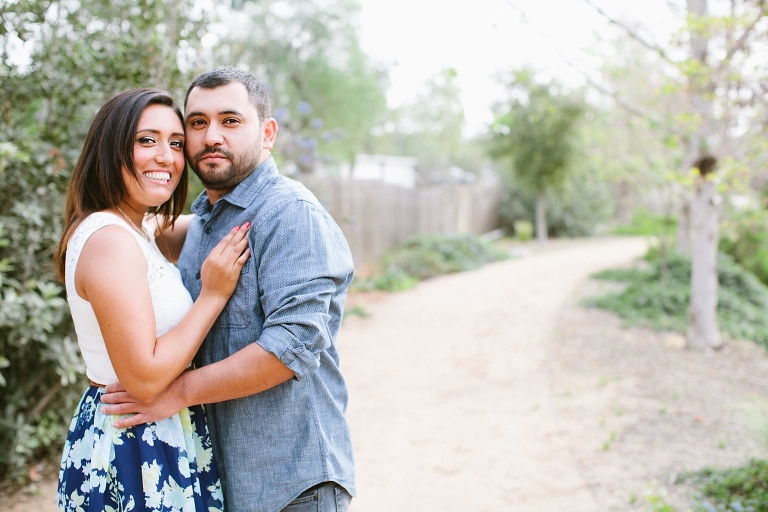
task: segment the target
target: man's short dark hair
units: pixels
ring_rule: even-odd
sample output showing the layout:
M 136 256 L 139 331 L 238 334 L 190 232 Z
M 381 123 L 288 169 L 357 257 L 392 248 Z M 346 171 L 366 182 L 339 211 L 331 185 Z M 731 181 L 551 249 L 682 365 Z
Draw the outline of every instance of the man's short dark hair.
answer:
M 260 123 L 271 117 L 271 100 L 268 85 L 247 72 L 237 68 L 229 66 L 215 68 L 206 72 L 197 77 L 188 88 L 184 103 L 185 109 L 190 92 L 196 87 L 211 89 L 237 82 L 242 83 L 246 88 L 248 92 L 250 102 L 256 107 L 258 114 Z

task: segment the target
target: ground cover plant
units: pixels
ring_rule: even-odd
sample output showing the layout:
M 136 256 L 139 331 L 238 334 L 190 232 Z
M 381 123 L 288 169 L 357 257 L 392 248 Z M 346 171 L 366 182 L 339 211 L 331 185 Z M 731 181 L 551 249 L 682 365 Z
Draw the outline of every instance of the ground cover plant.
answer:
M 768 511 L 768 461 L 760 460 L 751 460 L 745 466 L 725 469 L 708 468 L 692 473 L 687 476 L 691 481 L 697 483 L 703 496 L 697 505 L 696 511 L 707 512 L 764 512 Z
M 408 289 L 420 281 L 439 275 L 475 269 L 492 262 L 506 258 L 507 254 L 484 242 L 474 235 L 420 235 L 409 239 L 399 247 L 384 254 L 379 260 L 376 271 L 372 275 L 353 281 L 353 289 L 359 291 L 381 290 L 386 291 L 398 291 Z
M 690 294 L 690 259 L 677 253 L 661 258 L 657 249 L 651 249 L 645 258 L 648 266 L 623 269 L 611 269 L 593 275 L 597 279 L 625 282 L 627 286 L 620 292 L 589 299 L 586 304 L 615 312 L 629 324 L 651 327 L 655 329 L 685 332 L 687 325 L 687 311 Z M 718 260 L 719 293 L 718 316 L 722 332 L 735 339 L 748 339 L 768 348 L 768 317 L 764 314 L 768 309 L 768 288 L 752 274 L 736 264 L 730 256 L 721 253 Z
M 651 248 L 645 258 L 647 265 L 623 269 L 611 269 L 595 274 L 593 278 L 627 283 L 623 290 L 587 300 L 585 304 L 609 310 L 621 316 L 628 324 L 684 332 L 687 326 L 687 309 L 690 292 L 690 259 L 676 253 L 662 258 L 657 248 Z M 768 307 L 768 288 L 753 274 L 737 264 L 729 255 L 720 253 L 718 263 L 719 293 L 718 316 L 722 332 L 736 339 L 749 339 L 768 349 L 768 323 L 765 312 Z M 701 495 L 696 500 L 695 511 L 718 512 L 768 512 L 768 461 L 751 460 L 744 466 L 726 469 L 708 468 L 684 476 L 697 485 Z

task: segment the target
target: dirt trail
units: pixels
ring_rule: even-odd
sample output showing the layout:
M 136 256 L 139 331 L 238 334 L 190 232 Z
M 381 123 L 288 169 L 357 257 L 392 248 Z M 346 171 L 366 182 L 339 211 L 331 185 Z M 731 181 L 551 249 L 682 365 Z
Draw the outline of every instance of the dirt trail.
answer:
M 357 462 L 359 497 L 353 501 L 353 511 L 367 512 L 426 511 L 598 511 L 602 509 L 583 474 L 559 420 L 545 366 L 550 355 L 547 340 L 562 305 L 591 272 L 626 263 L 645 252 L 644 240 L 613 238 L 565 244 L 469 272 L 442 277 L 419 284 L 415 289 L 362 303 L 370 317 L 346 319 L 339 342 L 343 370 L 351 389 L 349 413 Z

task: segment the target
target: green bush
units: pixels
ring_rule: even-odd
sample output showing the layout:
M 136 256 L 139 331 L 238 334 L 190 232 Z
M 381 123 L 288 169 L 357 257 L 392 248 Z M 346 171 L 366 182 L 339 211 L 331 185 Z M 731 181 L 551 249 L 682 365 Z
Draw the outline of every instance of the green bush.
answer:
M 751 460 L 745 466 L 727 469 L 720 469 L 708 468 L 692 473 L 688 477 L 699 486 L 700 491 L 704 497 L 697 506 L 697 511 L 718 512 L 745 511 L 760 512 L 768 512 L 768 461 L 760 460 Z
M 616 234 L 631 235 L 646 235 L 650 236 L 666 234 L 673 234 L 676 229 L 677 219 L 670 216 L 652 214 L 647 208 L 639 208 L 633 214 L 633 216 L 629 223 L 621 225 L 611 231 Z
M 372 276 L 354 283 L 353 289 L 362 290 L 371 290 L 400 291 L 411 287 L 419 281 L 439 275 L 464 271 L 478 268 L 488 263 L 506 258 L 506 254 L 481 241 L 478 237 L 471 235 L 448 236 L 444 235 L 423 235 L 410 238 L 400 247 L 386 253 L 380 258 L 377 270 Z
M 585 236 L 592 234 L 597 226 L 609 218 L 614 210 L 609 188 L 604 184 L 576 177 L 566 183 L 562 189 L 549 191 L 546 195 L 546 212 L 548 235 L 554 237 Z M 501 227 L 511 234 L 519 235 L 514 227 L 516 222 L 525 221 L 532 226 L 535 222 L 535 195 L 511 184 L 509 184 L 497 207 Z
M 76 342 L 73 338 L 68 307 L 63 295 L 63 288 L 56 280 L 53 270 L 51 249 L 59 239 L 63 205 L 61 189 L 67 178 L 55 154 L 39 142 L 28 142 L 25 148 L 6 142 L 0 144 L 0 477 L 20 478 L 26 475 L 30 461 L 58 458 L 74 408 L 85 386 L 84 370 Z
M 627 282 L 624 291 L 586 300 L 586 304 L 613 311 L 632 325 L 641 325 L 663 330 L 685 331 L 687 327 L 687 312 L 690 296 L 690 259 L 677 254 L 669 255 L 665 263 L 659 258 L 658 251 L 652 249 L 647 256 L 650 266 L 646 269 L 613 269 L 594 274 L 595 278 Z M 753 275 L 739 266 L 728 255 L 720 254 L 718 261 L 719 294 L 718 315 L 721 330 L 734 338 L 752 340 L 768 348 L 768 316 L 764 314 L 768 309 L 768 288 Z
M 736 215 L 732 218 L 723 222 L 721 227 L 720 250 L 730 255 L 735 261 L 758 277 L 763 283 L 768 284 L 768 212 L 762 209 L 743 212 Z
M 513 223 L 513 227 L 515 236 L 518 240 L 523 241 L 532 240 L 534 233 L 534 227 L 532 223 L 528 221 L 524 220 L 520 220 Z
M 85 0 L 78 2 L 3 2 L 0 36 L 0 200 L 0 480 L 22 480 L 37 461 L 59 461 L 67 429 L 80 396 L 87 385 L 63 288 L 56 279 L 51 255 L 61 236 L 64 190 L 92 118 L 106 99 L 125 89 L 152 84 L 180 93 L 188 81 L 177 68 L 177 46 L 167 47 L 167 41 L 197 40 L 199 23 L 189 18 L 190 1 L 138 3 L 130 0 L 111 2 Z M 6 53 L 16 38 L 28 41 L 29 62 L 17 67 Z M 125 13 L 139 7 L 142 13 L 127 32 L 123 26 Z M 169 9 L 175 9 L 173 27 L 168 26 Z

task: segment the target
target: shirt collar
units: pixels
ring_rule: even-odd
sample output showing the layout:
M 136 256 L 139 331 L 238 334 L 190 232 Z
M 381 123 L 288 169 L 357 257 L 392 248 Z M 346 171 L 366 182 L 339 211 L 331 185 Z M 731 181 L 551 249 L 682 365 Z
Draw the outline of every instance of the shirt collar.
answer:
M 227 194 L 218 200 L 221 201 L 226 201 L 231 204 L 243 208 L 249 206 L 267 181 L 271 177 L 278 174 L 277 165 L 271 156 L 263 162 L 249 175 Z M 191 208 L 194 213 L 201 217 L 207 214 L 212 210 L 212 206 L 209 201 L 207 192 L 203 191 L 194 202 Z

